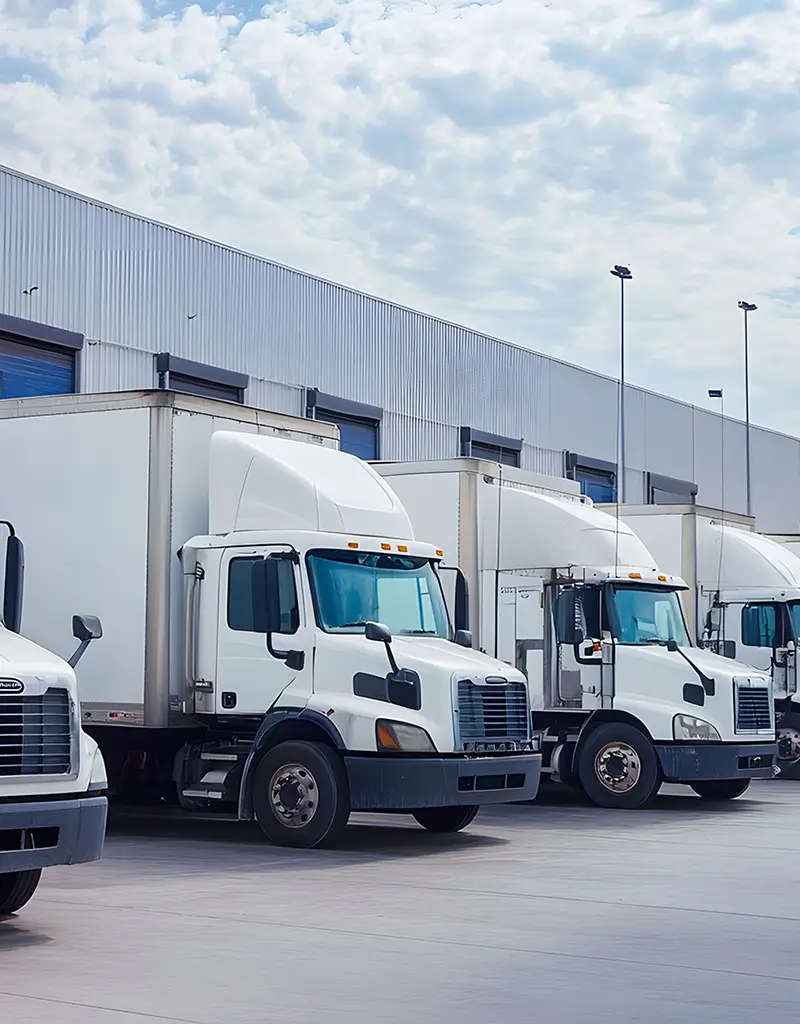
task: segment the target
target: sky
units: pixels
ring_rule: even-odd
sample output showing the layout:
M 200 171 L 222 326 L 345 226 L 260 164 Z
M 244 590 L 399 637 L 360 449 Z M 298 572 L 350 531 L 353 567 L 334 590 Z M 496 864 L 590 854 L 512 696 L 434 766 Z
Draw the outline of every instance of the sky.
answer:
M 726 413 L 742 415 L 744 386 L 741 298 L 759 305 L 750 320 L 752 421 L 800 436 L 800 0 L 287 0 L 184 3 L 170 0 L 0 0 L 0 163 L 142 214 L 616 377 L 619 367 L 619 284 L 608 272 L 614 264 L 629 264 L 634 278 L 626 288 L 626 378 L 633 383 L 711 408 L 708 388 L 725 388 Z

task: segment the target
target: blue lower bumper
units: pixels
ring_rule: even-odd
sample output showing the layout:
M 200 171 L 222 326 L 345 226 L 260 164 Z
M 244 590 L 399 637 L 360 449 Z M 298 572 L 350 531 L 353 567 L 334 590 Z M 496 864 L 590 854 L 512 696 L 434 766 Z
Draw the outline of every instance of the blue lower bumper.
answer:
M 759 743 L 655 744 L 665 782 L 690 783 L 696 781 L 740 779 L 764 779 L 773 777 L 777 753 L 777 742 Z
M 344 759 L 349 778 L 351 807 L 353 811 L 405 811 L 433 807 L 508 803 L 532 800 L 538 792 L 542 760 L 539 753 L 494 757 L 456 757 L 450 758 L 367 755 L 360 756 L 346 755 Z
M 107 799 L 103 796 L 60 800 L 34 801 L 23 803 L 0 803 L 0 874 L 67 864 L 83 863 L 98 859 L 102 854 L 106 827 Z

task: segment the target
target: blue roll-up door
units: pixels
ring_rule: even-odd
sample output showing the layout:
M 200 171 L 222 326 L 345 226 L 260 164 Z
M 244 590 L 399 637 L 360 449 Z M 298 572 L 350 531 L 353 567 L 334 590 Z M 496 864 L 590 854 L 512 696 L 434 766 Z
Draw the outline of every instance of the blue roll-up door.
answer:
M 378 459 L 378 426 L 376 422 L 348 417 L 318 408 L 316 412 L 316 419 L 338 425 L 340 432 L 340 446 L 341 450 L 367 461 Z
M 71 393 L 75 392 L 75 350 L 38 344 L 28 344 L 5 338 L 0 334 L 0 398 L 18 398 Z

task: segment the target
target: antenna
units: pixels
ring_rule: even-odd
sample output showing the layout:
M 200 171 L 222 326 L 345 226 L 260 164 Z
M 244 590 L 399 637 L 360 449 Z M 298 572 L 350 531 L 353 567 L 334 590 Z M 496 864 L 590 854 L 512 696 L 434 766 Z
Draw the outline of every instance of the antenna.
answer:
M 720 541 L 717 580 L 717 596 L 721 588 L 721 582 L 723 563 L 723 554 L 725 534 L 725 487 L 724 483 L 725 473 L 725 444 L 724 389 L 709 389 L 708 394 L 709 398 L 716 399 L 720 401 L 720 455 L 721 487 L 720 504 L 722 514 L 720 524 Z M 722 631 L 721 619 L 718 633 Z
M 624 502 L 626 489 L 625 430 L 625 282 L 632 280 L 633 276 L 629 267 L 615 264 L 609 273 L 620 281 L 620 375 L 617 420 L 616 448 L 617 454 L 615 549 L 615 575 L 619 574 L 620 501 Z

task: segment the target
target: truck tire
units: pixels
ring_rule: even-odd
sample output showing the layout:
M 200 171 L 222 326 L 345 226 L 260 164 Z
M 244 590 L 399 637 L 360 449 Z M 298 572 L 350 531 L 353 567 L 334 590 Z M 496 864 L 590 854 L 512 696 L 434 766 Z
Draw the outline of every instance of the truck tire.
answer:
M 781 770 L 779 778 L 785 780 L 800 780 L 800 718 L 795 714 L 789 713 L 779 722 L 777 730 L 778 746 L 777 765 Z
M 622 809 L 635 809 L 645 806 L 658 792 L 662 780 L 657 756 L 647 737 L 637 728 L 624 722 L 610 722 L 601 725 L 591 732 L 580 749 L 578 760 L 578 775 L 585 792 L 594 803 L 602 807 Z
M 298 740 L 282 742 L 264 754 L 256 769 L 253 786 L 253 807 L 257 822 L 268 839 L 278 846 L 307 849 L 334 844 L 342 835 L 350 814 L 349 788 L 346 770 L 338 753 L 324 744 Z
M 30 870 L 10 873 L 0 874 L 0 916 L 14 914 L 27 904 L 33 896 L 41 878 L 41 869 Z
M 435 833 L 456 833 L 467 827 L 475 818 L 479 810 L 479 806 L 443 806 L 445 807 L 424 808 L 412 812 L 414 818 L 426 830 Z
M 734 799 L 744 794 L 750 785 L 751 779 L 735 779 L 731 780 L 712 780 L 700 781 L 690 784 L 692 790 L 703 799 L 713 801 L 725 801 Z

